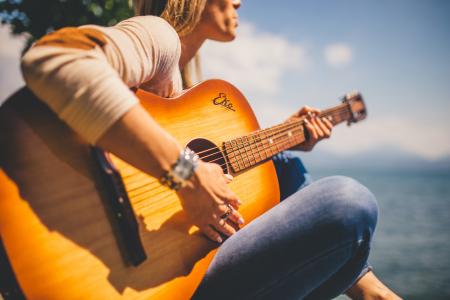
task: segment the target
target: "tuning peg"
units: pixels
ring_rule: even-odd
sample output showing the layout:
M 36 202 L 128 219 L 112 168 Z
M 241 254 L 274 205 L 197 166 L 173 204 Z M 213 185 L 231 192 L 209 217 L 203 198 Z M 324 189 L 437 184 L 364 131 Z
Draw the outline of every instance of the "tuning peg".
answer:
M 352 91 L 346 94 L 346 98 L 348 99 L 358 96 L 360 93 L 356 90 L 352 90 Z

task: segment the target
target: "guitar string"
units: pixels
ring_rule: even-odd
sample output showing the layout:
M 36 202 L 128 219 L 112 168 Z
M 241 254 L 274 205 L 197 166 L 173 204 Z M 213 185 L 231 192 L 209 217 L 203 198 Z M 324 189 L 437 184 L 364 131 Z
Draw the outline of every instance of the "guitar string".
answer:
M 133 196 L 133 198 L 141 196 L 146 194 L 147 193 L 152 192 L 154 193 L 157 189 L 161 188 L 161 191 L 156 194 L 152 194 L 152 196 L 154 196 L 158 195 L 168 189 L 159 183 L 159 181 L 154 181 L 134 188 L 128 191 L 130 193 L 134 192 L 145 187 L 146 189 L 137 193 Z M 284 135 L 282 137 L 281 135 L 282 141 L 277 143 L 278 145 L 281 144 L 285 144 L 289 143 L 289 138 Z M 144 201 L 148 200 L 144 198 L 141 200 L 133 202 L 137 205 L 143 201 Z M 173 191 L 169 190 L 168 190 L 169 193 Z M 157 188 L 150 188 L 152 186 Z M 265 147 L 265 149 L 269 148 L 270 147 Z M 246 168 L 245 165 L 244 168 Z
M 237 151 L 241 153 L 240 149 L 244 149 L 249 146 L 256 145 L 256 144 L 280 134 L 282 131 L 283 135 L 287 129 L 294 129 L 297 127 L 302 127 L 305 123 L 303 119 L 301 120 L 292 121 L 287 124 L 278 125 L 272 128 L 266 129 L 264 130 L 275 131 L 273 134 L 267 135 L 258 141 L 258 140 L 254 138 L 259 136 L 260 132 L 256 132 L 244 137 L 247 140 L 238 141 L 241 143 L 236 147 L 232 146 L 231 153 Z M 222 152 L 219 148 L 219 151 L 214 152 L 201 158 L 205 158 L 213 155 L 222 154 Z M 196 153 L 199 154 L 203 152 L 207 152 L 213 150 L 218 149 L 217 145 L 216 147 L 210 148 L 206 150 Z M 340 117 L 344 114 L 341 111 L 338 116 Z M 243 137 L 240 137 L 232 140 L 242 139 Z M 326 116 L 325 113 L 322 117 Z M 226 141 L 229 142 L 231 141 Z
M 141 196 L 145 194 L 146 193 L 153 192 L 153 193 L 159 189 L 162 189 L 156 194 L 152 194 L 152 196 L 157 195 L 158 195 L 168 189 L 166 188 L 168 187 L 162 186 L 158 181 L 154 180 L 156 181 L 150 183 L 144 184 L 134 188 L 127 191 L 129 193 L 133 193 L 137 191 L 138 189 L 147 188 L 144 190 L 139 192 L 132 195 L 133 198 Z M 133 202 L 136 205 L 141 202 L 146 200 L 148 199 L 143 198 L 143 199 Z M 168 192 L 173 192 L 172 190 L 168 190 Z M 286 137 L 283 139 L 286 140 Z
M 243 142 L 248 143 L 242 146 L 237 148 L 233 147 L 233 151 L 229 154 L 237 152 L 238 152 L 238 154 L 246 153 L 241 151 L 238 151 L 242 149 L 246 150 L 248 146 L 257 145 L 262 143 L 263 145 L 268 143 L 269 138 L 275 137 L 273 138 L 275 139 L 279 138 L 280 133 L 282 136 L 286 135 L 286 131 L 289 127 L 289 129 L 298 130 L 302 127 L 298 125 L 304 125 L 303 119 L 302 122 L 295 121 L 290 123 L 289 126 L 285 126 L 278 128 L 279 130 L 270 135 L 263 137 L 263 139 L 258 140 L 250 138 Z M 339 115 L 335 115 L 335 117 L 339 117 L 345 116 L 346 112 L 342 113 L 342 111 Z M 217 152 L 212 154 L 211 155 L 217 154 Z M 337 121 L 340 122 L 341 120 Z M 252 150 L 252 148 L 249 149 Z
M 270 144 L 264 142 L 264 141 L 260 141 L 262 142 L 252 143 L 252 145 L 260 144 L 258 145 L 262 146 L 257 148 L 262 148 L 262 150 L 266 150 L 283 143 L 286 141 L 281 141 L 280 143 Z M 276 140 L 280 138 L 280 137 L 284 137 L 285 139 L 286 135 L 284 133 L 280 133 L 276 134 L 276 133 L 271 135 L 272 138 Z M 125 178 L 129 178 L 136 174 L 138 175 L 143 173 L 139 171 L 122 177 Z M 222 153 L 221 151 L 208 155 L 204 156 L 199 155 L 201 159 L 206 159 L 204 158 L 209 157 L 215 154 Z M 222 155 L 221 157 L 207 162 L 212 163 L 219 160 L 223 160 L 224 158 Z M 235 150 L 240 154 L 246 154 L 237 150 L 239 150 L 239 149 Z M 227 164 L 217 164 L 222 167 L 226 165 Z M 298 128 L 293 131 L 299 131 L 302 129 Z M 247 150 L 247 156 L 249 156 L 250 155 Z M 244 149 L 245 148 L 240 148 L 240 149 Z
M 256 135 L 261 132 L 267 130 L 282 129 L 282 131 L 285 126 L 289 126 L 294 123 L 297 123 L 293 125 L 303 125 L 302 121 L 305 119 L 301 119 L 293 121 L 288 121 L 284 123 L 265 129 L 256 131 L 257 132 L 250 133 L 248 136 Z M 324 110 L 323 112 L 318 115 L 318 117 L 325 117 L 339 110 L 339 114 L 342 114 L 342 110 L 348 110 L 347 106 L 346 104 L 342 104 L 333 108 Z M 206 152 L 216 148 L 218 147 L 213 147 L 199 152 L 197 152 L 198 155 L 202 153 L 202 152 Z
M 203 159 L 213 155 L 222 154 L 222 151 L 220 150 L 217 151 L 209 154 L 207 156 L 203 156 L 199 155 L 199 154 L 213 150 L 218 149 L 218 147 L 214 147 L 203 151 L 197 152 L 198 155 Z M 233 147 L 232 151 L 229 152 L 229 154 L 237 152 L 238 154 L 242 153 L 238 150 L 243 149 L 245 148 L 243 147 L 237 148 Z M 267 138 L 272 138 L 275 136 L 280 134 L 279 132 L 275 132 L 273 133 L 264 137 Z M 140 173 L 140 171 L 133 173 L 126 176 L 123 177 L 126 178 L 135 174 Z M 295 126 L 292 121 L 290 124 L 292 128 L 293 127 Z M 223 157 L 219 158 L 222 159 L 222 158 Z
M 299 124 L 304 125 L 303 119 L 301 122 L 299 121 L 290 122 L 288 126 L 284 126 L 275 132 L 269 135 L 267 135 L 261 140 L 252 139 L 245 141 L 247 144 L 243 146 L 239 147 L 232 147 L 231 151 L 229 151 L 228 156 L 231 154 L 236 154 L 242 156 L 243 153 L 248 157 L 249 155 L 247 147 L 255 145 L 257 150 L 260 150 L 258 146 L 259 145 L 261 146 L 262 150 L 266 150 L 273 146 L 277 146 L 281 143 L 274 143 L 270 144 L 269 139 L 271 138 L 275 139 L 279 138 L 280 134 L 284 137 L 286 135 L 285 130 L 291 127 L 293 131 L 299 131 Z M 222 151 L 220 149 L 217 151 L 204 156 L 199 155 L 202 160 L 206 158 L 214 155 L 221 154 L 221 157 L 207 162 L 212 163 L 216 161 L 224 159 Z M 218 147 L 214 147 L 197 153 L 204 153 L 213 150 L 218 149 Z M 139 171 L 124 176 L 124 178 L 127 178 L 141 172 Z M 251 155 L 254 156 L 252 148 L 250 148 Z M 344 114 L 340 113 L 338 117 L 340 117 Z M 227 164 L 222 164 L 221 167 L 225 166 Z M 243 152 L 239 150 L 245 150 Z
M 153 201 L 152 203 L 146 205 L 148 198 L 142 196 L 144 196 L 146 193 L 153 192 L 152 197 L 159 196 L 157 195 L 164 194 L 169 194 L 174 192 L 172 190 L 168 190 L 167 187 L 160 185 L 158 181 L 149 184 L 143 185 L 147 187 L 147 190 L 141 191 L 133 196 L 133 198 L 142 197 L 144 197 L 142 199 L 138 201 L 134 201 L 133 203 L 136 207 L 137 208 L 139 207 L 144 210 L 152 205 Z M 289 136 L 281 135 L 282 141 L 277 143 L 277 144 L 288 143 L 290 143 L 285 141 L 288 139 L 289 141 Z M 155 184 L 158 188 L 148 189 L 151 186 Z M 158 189 L 162 189 L 157 194 L 153 193 Z M 277 134 L 273 134 L 274 137 Z M 264 148 L 267 149 L 267 147 Z
M 229 149 L 228 155 L 235 153 L 242 154 L 249 151 L 246 148 L 253 145 L 258 145 L 259 142 L 264 144 L 264 140 L 267 140 L 274 137 L 282 132 L 286 131 L 288 129 L 293 129 L 300 126 L 304 125 L 304 120 L 296 120 L 298 121 L 293 121 L 286 124 L 280 124 L 278 128 L 268 129 L 264 130 L 276 131 L 272 133 L 267 135 L 261 141 L 261 137 L 259 141 L 252 137 L 259 135 L 258 131 L 247 136 L 246 135 L 247 141 L 240 141 L 240 145 L 236 147 L 232 147 L 231 152 Z M 223 159 L 222 154 L 222 150 L 217 147 L 212 147 L 202 151 L 196 153 L 200 156 L 201 153 L 210 152 L 208 151 L 216 150 L 216 151 L 200 158 L 204 159 L 214 155 L 221 154 L 221 157 L 209 162 L 211 163 L 215 161 Z M 347 112 L 340 112 L 337 116 L 335 113 L 335 118 L 336 116 L 340 117 Z M 135 172 L 124 177 L 131 176 L 140 172 Z M 241 138 L 242 140 L 242 136 L 233 140 Z M 327 111 L 328 115 L 331 111 Z M 245 152 L 239 151 L 243 149 Z M 334 109 L 335 111 L 340 109 Z M 243 143 L 247 143 L 246 145 Z
M 282 131 L 285 126 L 290 126 L 291 124 L 302 125 L 301 121 L 304 119 L 300 119 L 298 120 L 292 121 L 288 121 L 278 125 L 273 126 L 273 127 L 261 130 L 258 130 L 244 137 L 250 137 L 256 135 L 264 131 L 277 130 L 281 129 Z M 318 117 L 324 117 L 336 111 L 343 110 L 343 109 L 348 110 L 348 109 L 346 104 L 342 104 L 333 108 L 324 110 L 323 112 L 318 115 Z M 196 153 L 200 154 L 204 152 L 210 151 L 214 149 L 218 148 L 217 145 L 216 147 L 212 147 Z M 234 139 L 233 140 L 240 138 L 239 137 Z
M 276 138 L 283 138 L 283 140 L 282 141 L 277 143 L 277 144 L 281 144 L 285 143 L 289 141 L 289 137 L 287 137 L 284 135 Z M 127 185 L 129 185 L 137 182 L 141 182 L 142 180 L 143 179 L 131 180 L 133 179 L 130 179 L 126 180 Z M 134 188 L 128 190 L 128 192 L 133 192 L 149 184 L 144 184 L 139 186 L 133 187 Z M 268 149 L 273 148 L 271 144 L 268 148 L 264 146 L 263 150 L 267 150 Z M 217 164 L 221 167 L 228 166 L 227 163 L 223 163 L 225 164 Z M 137 172 L 136 175 L 137 175 L 136 178 L 144 172 Z M 152 183 L 159 184 L 159 181 L 156 181 Z M 129 174 L 128 178 L 132 177 Z M 249 159 L 248 162 L 250 162 Z
M 254 155 L 253 151 L 251 155 L 246 154 L 246 158 L 241 157 L 241 161 L 243 166 L 244 167 L 238 171 L 241 171 L 258 163 L 263 161 L 269 157 L 274 156 L 273 152 L 264 159 L 259 155 L 261 159 L 256 158 L 255 153 Z M 159 181 L 150 182 L 151 183 L 142 184 L 132 188 L 133 189 L 128 189 L 128 192 L 131 193 L 143 188 L 146 187 L 148 192 L 152 190 L 147 189 L 151 186 L 158 186 L 160 185 Z M 274 138 L 277 139 L 283 138 L 279 142 L 275 143 L 275 146 L 282 145 L 280 144 L 286 145 L 292 142 L 292 138 L 284 134 Z M 261 144 L 261 148 L 265 151 L 273 148 L 274 144 L 267 145 Z M 134 183 L 142 182 L 142 179 L 137 180 L 129 179 L 128 178 L 127 183 L 128 186 Z M 139 196 L 147 191 L 143 191 L 133 196 Z M 220 164 L 221 167 L 228 166 L 227 162 L 223 163 L 225 164 Z M 137 172 L 136 176 L 142 175 L 142 172 Z M 239 162 L 236 162 L 239 168 Z M 279 149 L 275 150 L 280 153 Z M 132 176 L 127 176 L 130 177 Z
M 170 195 L 174 193 L 174 191 L 165 186 L 161 185 L 158 180 L 154 182 L 149 184 L 143 184 L 140 188 L 144 187 L 147 188 L 138 194 L 140 195 L 133 195 L 132 199 L 139 196 L 143 198 L 136 201 L 132 201 L 135 208 L 140 210 L 140 211 L 145 218 L 146 216 L 145 210 L 154 205 L 159 201 L 148 201 L 148 197 L 144 197 L 146 193 L 150 193 L 153 199 L 158 196 L 165 198 Z M 286 140 L 286 137 L 283 138 Z
M 143 187 L 147 187 L 147 189 L 132 196 L 134 197 L 131 198 L 143 197 L 142 199 L 138 201 L 134 201 L 133 204 L 137 207 L 135 208 L 145 209 L 152 205 L 151 203 L 146 205 L 148 198 L 143 196 L 147 193 L 153 192 L 152 193 L 151 197 L 155 197 L 159 195 L 164 194 L 164 197 L 175 192 L 160 184 L 159 185 L 159 181 L 155 181 L 155 182 L 141 186 Z M 156 188 L 154 188 L 148 189 L 151 186 L 156 186 Z M 159 189 L 161 190 L 155 194 L 154 192 L 158 190 Z

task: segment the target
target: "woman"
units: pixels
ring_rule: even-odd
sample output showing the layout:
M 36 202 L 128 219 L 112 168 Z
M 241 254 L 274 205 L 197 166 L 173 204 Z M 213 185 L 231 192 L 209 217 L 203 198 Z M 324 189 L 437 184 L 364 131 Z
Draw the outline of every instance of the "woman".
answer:
M 132 18 L 112 27 L 87 26 L 62 29 L 39 40 L 25 55 L 22 62 L 23 74 L 29 88 L 83 138 L 111 152 L 177 190 L 184 209 L 192 222 L 210 239 L 222 244 L 205 277 L 194 295 L 194 299 L 245 299 L 249 298 L 314 299 L 331 298 L 345 291 L 354 299 L 399 299 L 376 278 L 366 262 L 377 217 L 376 204 L 371 192 L 353 180 L 342 177 L 332 177 L 319 180 L 293 194 L 277 206 L 238 231 L 234 229 L 245 222 L 238 210 L 241 201 L 226 185 L 232 178 L 225 176 L 217 165 L 198 161 L 194 154 L 184 149 L 143 110 L 129 88 L 139 87 L 166 97 L 174 96 L 182 91 L 182 85 L 189 86 L 192 82 L 190 67 L 195 64 L 197 51 L 205 40 L 230 41 L 236 36 L 238 0 L 174 0 L 162 1 L 140 0 L 135 2 L 137 14 L 146 16 Z M 309 116 L 307 129 L 311 138 L 296 150 L 310 151 L 318 141 L 331 135 L 332 124 L 317 117 L 318 110 L 305 107 L 291 117 Z M 251 273 L 252 281 L 246 280 Z M 224 235 L 230 238 L 223 242 Z

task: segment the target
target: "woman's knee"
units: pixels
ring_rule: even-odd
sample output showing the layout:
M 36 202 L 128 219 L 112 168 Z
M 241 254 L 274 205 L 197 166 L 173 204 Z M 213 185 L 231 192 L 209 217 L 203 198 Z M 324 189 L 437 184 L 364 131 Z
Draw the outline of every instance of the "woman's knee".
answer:
M 364 186 L 357 181 L 351 178 L 343 176 L 333 176 L 323 179 L 328 188 L 328 198 L 329 210 L 334 217 L 335 225 L 345 230 L 357 231 L 358 235 L 363 235 L 370 240 L 375 229 L 378 216 L 378 206 L 374 195 Z

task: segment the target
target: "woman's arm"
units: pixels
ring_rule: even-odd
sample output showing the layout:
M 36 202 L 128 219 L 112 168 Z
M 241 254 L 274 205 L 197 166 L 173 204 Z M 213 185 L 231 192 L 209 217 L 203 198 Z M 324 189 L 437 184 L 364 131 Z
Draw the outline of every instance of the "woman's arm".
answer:
M 168 42 L 166 46 L 144 45 L 146 49 L 133 48 L 146 57 L 153 51 L 157 51 L 156 60 L 138 67 L 127 65 L 126 57 L 116 58 L 127 49 L 109 54 L 113 59 L 109 62 L 106 52 L 115 50 L 116 45 L 107 49 L 104 43 L 107 39 L 103 39 L 97 30 L 86 32 L 84 28 L 54 33 L 53 37 L 47 37 L 27 52 L 22 61 L 23 74 L 28 87 L 77 133 L 89 143 L 98 145 L 152 176 L 159 178 L 177 161 L 181 148 L 175 139 L 158 125 L 154 119 L 139 105 L 135 95 L 128 89 L 133 80 L 142 81 L 166 73 L 164 67 L 170 62 L 176 66 L 178 61 L 169 61 L 164 53 L 172 51 Z M 221 168 L 214 164 L 201 162 L 187 186 L 178 191 L 181 202 L 193 224 L 197 225 L 208 237 L 216 241 L 221 241 L 219 232 L 230 235 L 236 231 L 220 217 L 229 210 L 228 203 L 238 209 L 238 200 L 235 194 L 229 189 Z M 130 38 L 142 35 L 144 40 L 147 30 L 146 19 L 139 18 L 135 27 L 132 20 L 124 23 L 128 31 L 137 30 Z M 229 220 L 237 223 L 243 219 L 235 209 Z M 122 36 L 123 30 L 111 33 L 119 36 L 116 42 L 127 38 Z M 123 63 L 115 63 L 114 58 L 123 59 Z M 135 78 L 127 82 L 130 77 Z
M 178 158 L 181 148 L 173 137 L 163 130 L 140 105 L 136 105 L 120 119 L 99 139 L 97 144 L 104 149 L 116 155 L 134 166 L 159 179 L 173 164 Z M 230 203 L 235 209 L 229 219 L 236 224 L 241 224 L 245 221 L 237 211 L 240 203 L 237 197 L 227 186 L 228 180 L 224 175 L 222 169 L 215 164 L 201 162 L 194 175 L 186 187 L 182 188 L 178 191 L 182 204 L 193 224 L 197 225 L 207 237 L 214 241 L 223 242 L 218 232 L 230 236 L 236 232 L 232 225 L 219 218 L 228 211 L 226 203 Z

